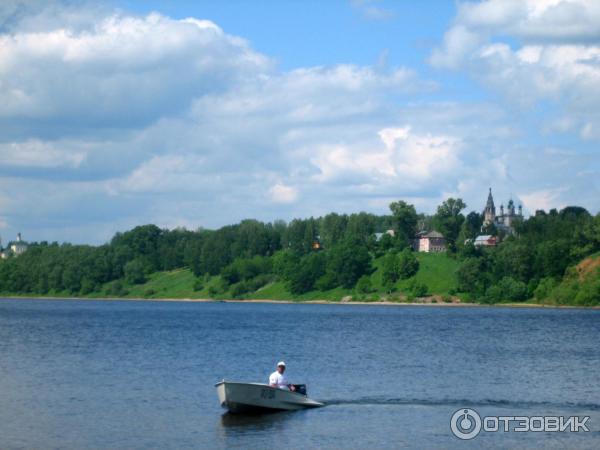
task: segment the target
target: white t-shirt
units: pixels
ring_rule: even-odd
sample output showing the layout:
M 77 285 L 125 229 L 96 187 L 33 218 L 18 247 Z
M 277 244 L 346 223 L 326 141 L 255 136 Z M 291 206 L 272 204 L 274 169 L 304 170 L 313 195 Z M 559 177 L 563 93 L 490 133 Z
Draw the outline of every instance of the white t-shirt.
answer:
M 288 382 L 284 375 L 279 373 L 277 370 L 270 375 L 269 379 L 269 383 L 270 385 L 274 385 L 278 388 L 283 389 L 289 389 L 288 386 Z

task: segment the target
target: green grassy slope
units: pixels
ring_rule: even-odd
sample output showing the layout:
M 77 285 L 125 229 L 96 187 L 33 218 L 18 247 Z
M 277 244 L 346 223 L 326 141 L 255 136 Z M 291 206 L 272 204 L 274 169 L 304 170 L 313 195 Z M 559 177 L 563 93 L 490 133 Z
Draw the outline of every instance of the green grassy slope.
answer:
M 457 279 L 456 275 L 460 262 L 455 259 L 448 257 L 445 253 L 441 254 L 418 253 L 417 255 L 420 265 L 419 271 L 415 277 L 416 281 L 425 284 L 431 294 L 448 294 L 457 287 Z M 406 289 L 409 281 L 405 280 L 400 282 L 398 285 L 401 290 Z
M 381 269 L 382 257 L 373 261 L 374 272 L 370 275 L 373 292 L 369 294 L 359 294 L 353 290 L 340 287 L 326 291 L 314 290 L 301 295 L 294 295 L 287 289 L 284 282 L 278 281 L 272 282 L 253 292 L 243 295 L 241 299 L 290 300 L 298 301 L 319 300 L 340 301 L 343 297 L 352 296 L 356 299 L 371 301 L 375 301 L 384 297 L 392 300 L 410 294 L 410 286 L 413 281 L 427 285 L 427 294 L 448 295 L 456 289 L 456 271 L 461 263 L 445 254 L 429 254 L 421 253 L 416 255 L 420 263 L 419 271 L 412 279 L 398 281 L 395 294 L 391 299 L 383 288 L 381 280 Z M 221 281 L 219 276 L 196 278 L 189 269 L 178 269 L 173 271 L 157 272 L 149 275 L 145 283 L 134 285 L 118 280 L 106 284 L 97 291 L 86 294 L 75 294 L 65 291 L 51 291 L 46 296 L 100 298 L 138 298 L 159 299 L 163 298 L 184 299 L 225 299 L 232 298 L 231 294 L 221 292 Z M 19 293 L 15 296 L 27 296 Z M 116 284 L 119 288 L 115 289 Z
M 217 293 L 220 282 L 219 277 L 203 278 L 201 289 L 195 290 L 197 279 L 188 268 L 171 271 L 152 273 L 144 284 L 130 285 L 123 283 L 124 293 L 118 297 L 135 298 L 231 298 L 228 294 Z M 448 294 L 456 285 L 456 273 L 459 263 L 445 254 L 423 254 L 417 254 L 420 264 L 420 269 L 414 279 L 426 285 L 430 294 Z M 266 285 L 255 292 L 244 295 L 242 298 L 303 301 L 310 300 L 325 300 L 338 301 L 346 296 L 354 294 L 353 290 L 339 287 L 328 291 L 314 290 L 301 295 L 294 295 L 287 290 L 284 283 L 279 280 Z M 375 270 L 371 276 L 374 293 L 361 296 L 362 299 L 378 300 L 380 296 L 385 295 L 381 282 L 381 258 L 374 260 Z M 100 292 L 95 292 L 87 295 L 92 298 L 115 297 L 110 292 L 110 288 L 107 284 Z M 411 279 L 397 282 L 397 287 L 400 294 L 408 292 Z
M 353 296 L 354 300 L 375 301 L 385 298 L 392 301 L 407 297 L 411 298 L 411 285 L 414 281 L 426 285 L 428 295 L 447 295 L 455 292 L 457 283 L 456 273 L 461 263 L 445 254 L 434 254 L 418 253 L 417 257 L 420 263 L 419 271 L 413 278 L 399 281 L 396 285 L 396 292 L 391 296 L 385 292 L 381 280 L 381 270 L 382 258 L 375 259 L 373 265 L 375 270 L 370 276 L 373 292 L 368 294 L 360 294 L 351 289 L 337 288 L 327 291 L 314 290 L 301 295 L 294 295 L 288 291 L 284 283 L 280 281 L 271 282 L 256 291 L 244 295 L 241 299 L 290 300 L 296 301 L 319 300 L 339 301 L 346 296 Z M 231 294 L 221 292 L 221 281 L 219 276 L 203 277 L 200 282 L 189 269 L 180 269 L 172 271 L 158 272 L 149 275 L 145 283 L 136 285 L 127 284 L 122 280 L 114 281 L 105 285 L 99 290 L 85 295 L 53 291 L 49 292 L 46 296 L 101 298 L 143 298 L 154 299 L 167 298 L 182 299 L 186 298 L 195 299 L 227 299 L 232 298 Z M 570 268 L 560 282 L 549 280 L 546 290 L 536 291 L 536 297 L 521 303 L 587 306 L 600 305 L 600 253 L 586 258 L 575 266 Z M 28 297 L 28 295 L 5 293 L 9 295 Z M 116 292 L 114 288 L 115 284 L 120 285 L 120 291 Z
M 194 290 L 194 285 L 197 279 L 189 269 L 178 269 L 173 271 L 157 272 L 149 275 L 146 282 L 141 284 L 131 284 L 125 283 L 122 279 L 117 282 L 122 285 L 122 292 L 116 293 L 111 287 L 116 282 L 111 282 L 106 284 L 98 291 L 85 295 L 85 297 L 96 298 L 110 298 L 114 297 L 123 298 L 206 298 L 207 294 L 206 292 Z M 67 293 L 54 293 L 58 295 L 70 296 Z
M 447 294 L 456 289 L 457 282 L 456 273 L 460 264 L 456 259 L 451 258 L 444 253 L 439 254 L 417 253 L 417 258 L 419 261 L 419 270 L 415 277 L 405 280 L 401 280 L 395 285 L 400 292 L 407 292 L 410 283 L 414 280 L 426 285 L 430 294 L 437 294 L 442 295 Z M 382 258 L 375 260 L 374 265 L 377 269 L 371 276 L 372 286 L 379 292 L 384 290 L 382 285 L 380 268 L 382 262 Z
M 125 287 L 129 292 L 128 297 L 145 298 L 202 298 L 201 292 L 193 291 L 194 283 L 196 279 L 191 271 L 187 269 L 181 269 L 177 270 L 164 272 L 157 272 L 150 275 L 146 283 L 139 285 L 130 285 Z
M 298 295 L 294 295 L 287 290 L 284 283 L 280 281 L 269 284 L 260 289 L 253 294 L 246 295 L 247 298 L 282 300 L 296 300 L 300 301 L 311 300 L 322 300 L 339 301 L 345 296 L 352 295 L 352 289 L 345 289 L 341 287 L 326 291 L 314 290 L 304 294 Z

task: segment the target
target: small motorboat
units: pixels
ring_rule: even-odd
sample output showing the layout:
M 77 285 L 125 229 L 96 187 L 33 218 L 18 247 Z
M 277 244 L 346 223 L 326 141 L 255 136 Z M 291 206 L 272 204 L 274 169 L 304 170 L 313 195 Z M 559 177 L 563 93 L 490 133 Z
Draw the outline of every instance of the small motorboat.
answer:
M 297 410 L 324 406 L 324 404 L 308 398 L 305 385 L 293 385 L 296 390 L 292 391 L 273 387 L 266 384 L 252 383 L 231 382 L 223 380 L 215 385 L 221 406 L 227 409 L 233 414 L 242 413 L 263 413 L 268 412 Z

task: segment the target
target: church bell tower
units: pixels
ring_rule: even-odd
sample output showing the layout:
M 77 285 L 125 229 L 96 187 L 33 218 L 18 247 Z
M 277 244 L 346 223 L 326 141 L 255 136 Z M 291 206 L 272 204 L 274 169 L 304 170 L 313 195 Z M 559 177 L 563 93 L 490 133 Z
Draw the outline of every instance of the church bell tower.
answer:
M 496 211 L 492 194 L 491 188 L 490 186 L 486 205 L 484 211 L 484 226 L 494 223 L 496 215 Z

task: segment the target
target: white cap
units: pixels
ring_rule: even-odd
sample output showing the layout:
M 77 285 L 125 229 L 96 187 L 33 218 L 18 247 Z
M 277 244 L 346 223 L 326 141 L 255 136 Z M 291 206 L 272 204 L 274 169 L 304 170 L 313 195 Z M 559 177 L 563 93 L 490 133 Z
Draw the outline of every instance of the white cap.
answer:
M 284 361 L 281 361 L 277 363 L 277 367 L 282 366 L 284 366 L 285 368 L 286 365 Z

